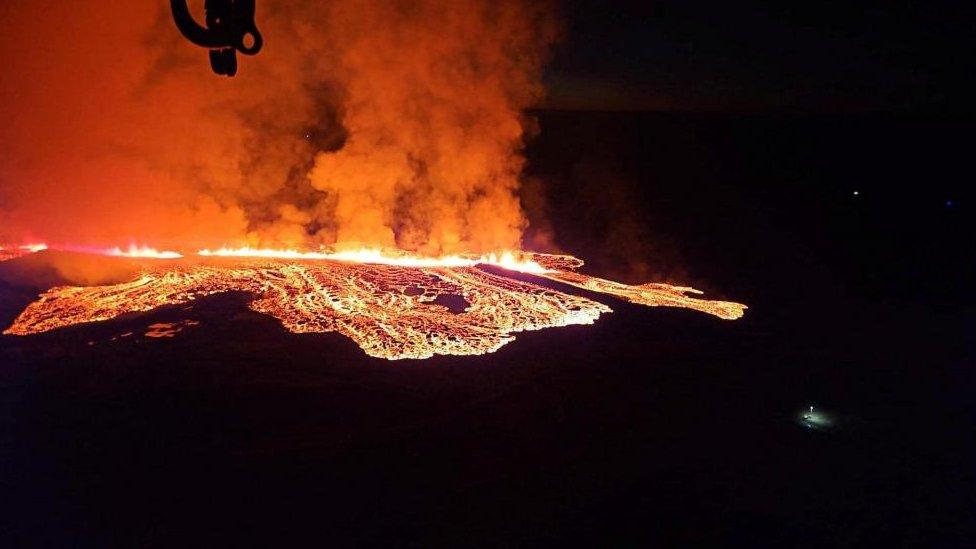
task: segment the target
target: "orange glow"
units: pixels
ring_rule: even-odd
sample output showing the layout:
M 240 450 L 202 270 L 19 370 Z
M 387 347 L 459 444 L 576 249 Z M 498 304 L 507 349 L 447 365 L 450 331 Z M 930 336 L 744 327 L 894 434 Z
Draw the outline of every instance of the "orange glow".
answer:
M 338 253 L 237 249 L 200 252 L 203 257 L 237 258 L 233 262 L 197 260 L 143 266 L 142 273 L 131 282 L 106 286 L 52 288 L 27 307 L 4 334 L 27 335 L 83 323 L 108 320 L 127 313 L 148 311 L 164 305 L 179 304 L 222 292 L 241 291 L 252 295 L 251 309 L 277 318 L 289 330 L 296 333 L 338 332 L 355 341 L 368 355 L 384 359 L 427 358 L 436 355 L 473 355 L 493 352 L 516 338 L 514 333 L 575 324 L 590 324 L 611 308 L 596 301 L 535 283 L 487 272 L 475 266 L 482 263 L 540 270 L 539 277 L 621 298 L 637 304 L 690 308 L 728 320 L 741 317 L 746 307 L 737 303 L 705 300 L 686 296 L 695 289 L 659 284 L 632 286 L 553 267 L 576 268 L 583 262 L 571 256 L 514 253 L 484 258 L 451 257 L 435 259 L 370 251 Z M 436 300 L 447 295 L 465 303 L 463 310 L 453 311 Z
M 198 255 L 206 257 L 226 257 L 307 260 L 323 260 L 417 268 L 428 267 L 471 267 L 481 264 L 488 264 L 519 272 L 541 274 L 549 271 L 533 260 L 524 258 L 525 254 L 508 251 L 477 256 L 469 255 L 452 255 L 436 257 L 428 257 L 392 250 L 376 248 L 362 248 L 355 250 L 306 252 L 290 249 L 271 249 L 246 247 L 232 248 L 224 248 L 213 250 L 199 250 Z
M 14 246 L 0 246 L 0 261 L 11 259 L 28 254 L 50 249 L 73 252 L 118 257 L 155 259 L 177 259 L 183 257 L 180 253 L 172 251 L 161 251 L 151 247 L 131 244 L 126 248 L 117 247 L 105 248 L 71 245 L 62 246 L 56 245 L 51 246 L 37 243 Z
M 171 251 L 158 251 L 157 249 L 145 246 L 140 246 L 130 245 L 128 248 L 123 250 L 118 247 L 111 248 L 104 251 L 103 254 L 112 256 L 138 258 L 165 259 L 174 259 L 183 257 L 179 253 Z
M 614 296 L 636 304 L 648 306 L 663 306 L 687 308 L 710 314 L 726 320 L 734 320 L 742 317 L 747 306 L 734 302 L 705 300 L 687 296 L 687 294 L 702 294 L 702 292 L 693 288 L 659 283 L 650 283 L 638 285 L 630 285 L 569 271 L 559 271 L 546 274 L 546 278 L 591 291 Z
M 206 257 L 230 257 L 247 258 L 286 259 L 306 260 L 327 259 L 327 254 L 323 252 L 304 252 L 288 249 L 254 248 L 250 247 L 230 248 L 225 247 L 215 250 L 204 249 L 199 251 L 198 255 Z
M 235 79 L 218 79 L 206 68 L 205 55 L 180 37 L 171 20 L 168 3 L 115 0 L 76 0 L 67 2 L 3 2 L 0 53 L 5 72 L 0 87 L 0 182 L 0 241 L 13 242 L 25 235 L 48 242 L 127 243 L 132 236 L 196 249 L 240 242 L 262 247 L 286 245 L 306 250 L 384 246 L 434 257 L 517 248 L 528 220 L 518 197 L 526 133 L 536 126 L 527 110 L 543 98 L 542 65 L 559 30 L 549 3 L 526 0 L 412 0 L 404 4 L 363 0 L 279 1 L 260 11 L 259 27 L 274 42 Z M 87 37 L 82 48 L 73 40 L 45 40 L 43 48 L 35 47 L 38 19 L 58 22 L 57 36 Z
M 45 250 L 48 248 L 46 244 L 34 243 L 36 244 L 29 244 L 9 246 L 0 246 L 0 261 L 4 261 L 32 253 L 34 253 Z
M 160 251 L 155 248 L 142 245 L 138 246 L 134 244 L 130 244 L 127 248 L 122 248 L 117 246 L 104 248 L 100 247 L 81 246 L 71 245 L 53 245 L 49 249 L 72 252 L 117 257 L 154 259 L 177 259 L 183 257 L 180 253 L 172 251 Z
M 338 332 L 356 342 L 368 355 L 392 359 L 493 352 L 523 331 L 591 322 L 611 310 L 607 305 L 567 292 L 571 286 L 644 305 L 686 307 L 727 319 L 740 318 L 745 305 L 689 297 L 693 289 L 660 284 L 628 285 L 577 273 L 583 262 L 575 257 L 518 252 L 530 220 L 522 204 L 525 137 L 537 130 L 528 109 L 543 99 L 542 66 L 559 31 L 550 3 L 527 0 L 414 0 L 404 4 L 355 0 L 282 2 L 262 13 L 261 28 L 278 41 L 234 81 L 216 79 L 200 64 L 200 52 L 160 26 L 169 20 L 166 3 L 82 0 L 45 3 L 42 20 L 57 22 L 57 36 L 86 37 L 85 48 L 70 40 L 49 40 L 37 48 L 37 6 L 7 1 L 1 17 L 11 32 L 0 33 L 0 55 L 6 62 L 0 89 L 0 145 L 4 146 L 0 171 L 0 240 L 11 241 L 27 236 L 50 243 L 117 243 L 136 236 L 149 242 L 179 243 L 182 251 L 244 241 L 258 247 L 205 249 L 186 259 L 178 252 L 142 246 L 103 248 L 52 245 L 52 249 L 140 260 L 90 261 L 140 272 L 133 281 L 105 286 L 53 287 L 28 306 L 4 333 L 26 335 L 187 302 L 215 293 L 242 291 L 254 296 L 250 308 L 274 317 L 292 332 Z M 0 261 L 47 248 L 40 246 L 0 250 Z M 268 243 L 286 243 L 296 249 L 267 249 Z M 467 303 L 460 311 L 445 304 Z

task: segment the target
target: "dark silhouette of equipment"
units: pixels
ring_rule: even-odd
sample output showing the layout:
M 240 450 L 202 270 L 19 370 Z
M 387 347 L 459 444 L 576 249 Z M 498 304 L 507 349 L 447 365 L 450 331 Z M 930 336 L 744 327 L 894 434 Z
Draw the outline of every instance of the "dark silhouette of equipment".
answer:
M 237 52 L 247 55 L 256 55 L 263 47 L 263 39 L 254 22 L 255 8 L 255 0 L 205 0 L 206 27 L 200 26 L 192 16 L 185 0 L 171 0 L 171 8 L 176 25 L 184 36 L 196 45 L 208 48 L 211 66 L 214 72 L 219 75 L 234 76 L 237 72 Z

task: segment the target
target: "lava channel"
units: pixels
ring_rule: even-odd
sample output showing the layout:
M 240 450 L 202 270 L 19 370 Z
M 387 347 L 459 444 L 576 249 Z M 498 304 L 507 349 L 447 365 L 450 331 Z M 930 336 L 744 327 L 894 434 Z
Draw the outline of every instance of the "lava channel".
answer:
M 125 283 L 103 286 L 62 286 L 49 289 L 23 311 L 3 334 L 28 335 L 84 323 L 109 320 L 127 313 L 149 311 L 165 305 L 183 304 L 208 295 L 229 292 L 245 292 L 253 296 L 250 308 L 278 319 L 288 331 L 299 333 L 339 332 L 352 340 L 370 356 L 387 359 L 421 359 L 439 355 L 477 355 L 493 352 L 513 340 L 518 332 L 562 326 L 592 324 L 601 314 L 612 312 L 608 306 L 585 297 L 570 294 L 472 266 L 437 266 L 421 267 L 322 260 L 288 260 L 264 257 L 217 261 L 178 261 L 146 266 L 137 278 Z M 686 295 L 696 290 L 664 284 L 627 285 L 574 272 L 583 262 L 571 257 L 535 254 L 530 257 L 547 268 L 539 276 L 643 305 L 691 308 L 725 319 L 741 318 L 746 307 L 738 303 L 700 299 Z M 450 307 L 441 303 L 451 296 L 463 299 L 464 308 Z

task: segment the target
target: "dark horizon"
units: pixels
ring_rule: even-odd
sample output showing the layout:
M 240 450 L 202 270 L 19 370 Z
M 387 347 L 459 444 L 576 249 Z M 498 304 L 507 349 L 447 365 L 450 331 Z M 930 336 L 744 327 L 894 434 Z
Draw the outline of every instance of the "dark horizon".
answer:
M 541 108 L 576 110 L 732 112 L 864 112 L 975 113 L 972 97 L 976 94 L 976 77 L 967 55 L 976 47 L 976 35 L 971 31 L 976 20 L 976 7 L 945 2 L 922 5 L 906 1 L 849 4 L 835 1 L 773 7 L 757 2 L 615 2 L 609 5 L 591 0 L 569 0 L 563 4 L 564 34 L 545 73 L 550 95 Z

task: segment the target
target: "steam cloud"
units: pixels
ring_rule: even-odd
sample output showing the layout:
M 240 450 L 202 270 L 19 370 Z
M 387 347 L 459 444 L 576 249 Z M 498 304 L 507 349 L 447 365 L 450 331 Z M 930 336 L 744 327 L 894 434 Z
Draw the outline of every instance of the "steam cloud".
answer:
M 518 198 L 525 121 L 520 113 L 541 97 L 540 68 L 556 30 L 545 4 L 528 0 L 276 0 L 258 2 L 258 24 L 268 42 L 258 58 L 244 58 L 237 78 L 219 78 L 209 72 L 205 51 L 186 43 L 172 25 L 166 3 L 117 0 L 34 1 L 0 5 L 0 57 L 5 73 L 0 86 L 0 242 L 37 241 L 98 245 L 136 242 L 175 247 L 234 245 L 279 246 L 390 246 L 430 254 L 489 251 L 518 247 L 526 222 Z M 190 8 L 202 14 L 202 0 Z

